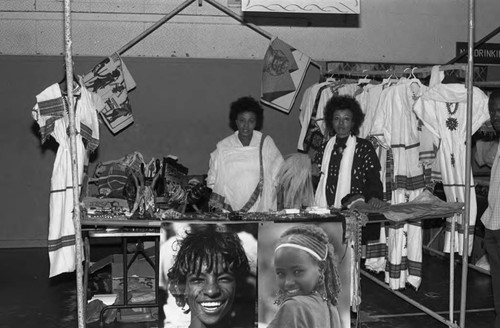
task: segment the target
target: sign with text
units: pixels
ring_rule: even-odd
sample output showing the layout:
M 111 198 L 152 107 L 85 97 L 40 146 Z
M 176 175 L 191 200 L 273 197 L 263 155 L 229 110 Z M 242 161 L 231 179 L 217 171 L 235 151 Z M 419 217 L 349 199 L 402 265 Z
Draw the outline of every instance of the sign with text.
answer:
M 473 50 L 474 62 L 476 64 L 500 64 L 500 44 L 496 43 L 488 43 L 477 47 Z M 468 51 L 468 42 L 456 42 L 456 54 L 457 56 L 463 53 Z M 458 61 L 464 63 L 468 60 L 467 59 L 467 54 Z
M 262 12 L 285 13 L 332 14 L 360 14 L 360 0 L 241 0 L 242 8 L 242 12 Z

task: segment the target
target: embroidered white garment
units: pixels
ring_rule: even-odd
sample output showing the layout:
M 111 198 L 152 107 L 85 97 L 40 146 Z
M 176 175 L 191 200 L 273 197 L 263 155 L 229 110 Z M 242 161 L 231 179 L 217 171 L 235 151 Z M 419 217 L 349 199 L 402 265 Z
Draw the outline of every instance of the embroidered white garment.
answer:
M 51 190 L 49 204 L 49 223 L 48 246 L 50 265 L 49 278 L 64 272 L 71 272 L 75 270 L 75 233 L 73 221 L 73 190 L 70 145 L 70 139 L 67 132 L 69 127 L 69 117 L 65 111 L 52 122 L 47 116 L 40 112 L 38 103 L 61 98 L 61 91 L 58 84 L 53 84 L 36 96 L 37 102 L 32 111 L 32 115 L 42 129 L 53 125 L 53 130 L 50 130 L 50 135 L 56 140 L 59 145 L 54 163 L 51 180 Z M 98 95 L 90 92 L 82 86 L 80 97 L 76 104 L 75 115 L 75 126 L 78 132 L 76 136 L 78 177 L 79 185 L 83 177 L 83 171 L 87 156 L 82 139 L 82 134 L 87 134 L 97 141 L 99 137 L 99 129 L 97 115 L 97 110 L 104 108 L 104 103 Z M 86 132 L 82 131 L 83 124 L 93 132 Z
M 371 131 L 383 147 L 391 150 L 394 164 L 393 172 L 389 178 L 392 188 L 390 198 L 392 204 L 399 204 L 410 200 L 420 194 L 425 186 L 425 177 L 420 155 L 423 150 L 421 142 L 423 132 L 420 128 L 417 116 L 413 113 L 412 108 L 417 98 L 426 88 L 416 79 L 402 79 L 396 84 L 385 88 L 381 93 Z M 420 227 L 406 226 L 395 229 L 389 227 L 387 238 L 387 262 L 386 269 L 387 281 L 392 289 L 403 288 L 407 282 L 411 284 L 418 289 L 421 281 L 421 272 L 417 270 L 410 270 L 400 263 L 408 263 L 408 267 L 417 268 L 421 267 L 421 261 L 422 257 L 421 250 L 422 243 Z M 412 252 L 407 252 L 408 239 L 412 239 Z M 373 259 L 374 267 L 383 263 L 381 259 Z M 386 168 L 386 163 L 381 162 L 381 166 Z
M 448 202 L 465 202 L 465 194 L 466 131 L 467 115 L 467 90 L 463 84 L 437 84 L 426 91 L 417 101 L 414 106 L 414 111 L 432 133 L 436 135 L 441 141 L 437 156 L 446 197 Z M 472 133 L 476 132 L 489 117 L 488 108 L 488 97 L 479 88 L 473 87 L 472 108 L 473 113 L 471 125 Z M 468 249 L 470 254 L 473 244 L 473 234 L 472 230 L 475 223 L 477 210 L 476 197 L 472 172 L 468 172 L 471 178 L 469 223 L 471 228 Z M 454 251 L 463 252 L 463 219 L 460 215 L 455 238 Z M 444 252 L 450 252 L 450 234 L 448 230 L 445 234 Z M 449 225 L 451 218 L 447 218 Z
M 348 138 L 343 154 L 339 170 L 339 176 L 335 196 L 335 200 L 333 206 L 337 208 L 342 208 L 341 201 L 343 197 L 350 193 L 351 185 L 351 176 L 352 166 L 356 144 L 356 137 L 351 135 Z M 322 161 L 321 170 L 322 174 L 316 191 L 315 198 L 316 205 L 320 207 L 328 207 L 326 196 L 326 183 L 329 172 L 330 157 L 336 141 L 336 136 L 333 136 L 328 142 L 325 148 Z

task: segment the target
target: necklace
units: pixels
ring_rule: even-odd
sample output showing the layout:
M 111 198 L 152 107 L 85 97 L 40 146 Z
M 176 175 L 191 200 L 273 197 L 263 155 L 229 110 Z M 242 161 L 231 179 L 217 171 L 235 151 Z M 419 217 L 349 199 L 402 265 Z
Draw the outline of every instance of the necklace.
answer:
M 451 109 L 452 103 L 448 103 L 447 101 L 446 105 L 447 111 L 449 115 L 449 116 L 446 121 L 446 125 L 449 130 L 452 131 L 456 130 L 458 126 L 458 120 L 454 117 L 452 116 L 457 112 L 458 108 L 458 102 L 454 103 L 454 105 L 455 105 L 453 110 Z
M 453 110 L 451 110 L 451 107 L 452 103 L 448 103 L 448 101 L 446 104 L 447 110 L 450 115 L 454 115 L 457 111 L 458 109 L 458 102 L 454 103 L 455 106 Z

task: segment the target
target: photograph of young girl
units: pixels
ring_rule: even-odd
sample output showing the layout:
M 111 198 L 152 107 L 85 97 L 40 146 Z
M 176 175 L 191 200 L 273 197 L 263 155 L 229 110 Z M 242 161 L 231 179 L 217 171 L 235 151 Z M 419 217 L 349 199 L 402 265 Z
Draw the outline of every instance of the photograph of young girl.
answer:
M 259 225 L 258 263 L 258 328 L 311 328 L 315 327 L 338 328 L 350 328 L 350 250 L 347 244 L 343 243 L 342 223 L 276 223 L 266 222 Z
M 171 236 L 162 243 L 160 258 L 162 288 L 167 294 L 163 310 L 164 319 L 163 328 L 254 328 L 256 320 L 256 284 L 257 224 L 223 224 L 207 223 L 199 224 L 193 223 L 185 224 L 179 228 L 177 224 L 163 224 L 162 231 Z

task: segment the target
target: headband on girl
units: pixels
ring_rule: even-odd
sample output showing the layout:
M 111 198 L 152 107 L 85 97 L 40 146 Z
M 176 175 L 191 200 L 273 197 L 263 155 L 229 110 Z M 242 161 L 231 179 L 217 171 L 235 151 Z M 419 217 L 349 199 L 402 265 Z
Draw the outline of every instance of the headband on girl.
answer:
M 328 247 L 326 246 L 324 258 L 321 258 L 320 255 L 311 249 L 300 245 L 289 243 L 283 243 L 276 247 L 275 252 L 279 249 L 284 247 L 288 247 L 293 248 L 300 249 L 308 253 L 318 260 L 319 261 L 325 261 L 328 253 Z
M 304 234 L 298 233 L 293 233 L 282 238 L 276 248 L 275 251 L 282 247 L 290 247 L 303 250 L 311 255 L 316 259 L 320 261 L 325 261 L 327 257 L 328 253 L 328 244 L 312 236 Z

